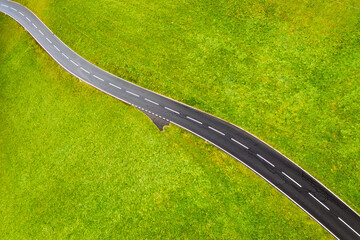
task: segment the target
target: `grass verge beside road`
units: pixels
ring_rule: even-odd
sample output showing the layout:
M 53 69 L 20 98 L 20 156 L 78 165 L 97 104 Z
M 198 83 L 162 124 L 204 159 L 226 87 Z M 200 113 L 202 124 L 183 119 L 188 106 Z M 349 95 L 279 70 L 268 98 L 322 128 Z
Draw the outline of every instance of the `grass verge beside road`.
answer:
M 64 237 L 106 238 L 122 236 L 204 238 L 317 239 L 330 237 L 325 231 L 292 203 L 254 174 L 232 159 L 201 140 L 173 126 L 161 134 L 142 113 L 83 84 L 65 72 L 13 21 L 1 14 L 0 65 L 0 156 L 2 163 L 0 178 L 1 233 L 9 238 L 33 238 Z M 285 154 L 320 180 L 358 211 L 360 207 L 359 174 L 359 81 L 359 10 L 332 2 L 321 1 L 311 4 L 301 1 L 293 1 L 284 5 L 279 2 L 231 2 L 131 1 L 44 1 L 21 1 L 37 14 L 61 39 L 82 56 L 110 72 L 150 89 L 211 113 L 236 124 L 255 134 Z

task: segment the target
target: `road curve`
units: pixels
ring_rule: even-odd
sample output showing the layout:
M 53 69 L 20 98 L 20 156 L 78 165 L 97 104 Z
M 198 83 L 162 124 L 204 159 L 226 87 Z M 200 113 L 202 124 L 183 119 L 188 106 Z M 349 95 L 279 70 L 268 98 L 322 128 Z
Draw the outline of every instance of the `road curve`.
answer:
M 176 125 L 204 139 L 246 166 L 278 190 L 309 215 L 337 239 L 360 239 L 360 215 L 317 180 L 304 170 L 279 152 L 251 134 L 232 124 L 216 117 L 166 97 L 143 88 L 111 74 L 90 63 L 73 51 L 51 32 L 49 28 L 27 8 L 15 2 L 4 0 L 0 0 L 0 11 L 11 17 L 26 29 L 46 52 L 63 68 L 71 74 L 92 86 L 105 93 L 137 108 L 156 121 Z

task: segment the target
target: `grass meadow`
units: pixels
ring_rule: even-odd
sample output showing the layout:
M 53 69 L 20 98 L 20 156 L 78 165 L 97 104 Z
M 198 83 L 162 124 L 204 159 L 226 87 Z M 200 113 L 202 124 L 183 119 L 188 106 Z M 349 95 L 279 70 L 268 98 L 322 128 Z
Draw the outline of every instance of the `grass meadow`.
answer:
M 7 239 L 126 239 L 214 239 L 332 239 L 331 235 L 270 185 L 233 159 L 202 140 L 172 125 L 160 133 L 144 114 L 80 82 L 57 65 L 15 21 L 0 13 L 0 239 Z M 86 59 L 114 74 L 147 88 L 218 116 L 251 132 L 283 153 L 317 178 L 360 213 L 360 99 L 360 5 L 358 1 L 253 0 L 238 1 L 126 0 L 57 0 L 18 0 L 41 18 L 60 39 Z

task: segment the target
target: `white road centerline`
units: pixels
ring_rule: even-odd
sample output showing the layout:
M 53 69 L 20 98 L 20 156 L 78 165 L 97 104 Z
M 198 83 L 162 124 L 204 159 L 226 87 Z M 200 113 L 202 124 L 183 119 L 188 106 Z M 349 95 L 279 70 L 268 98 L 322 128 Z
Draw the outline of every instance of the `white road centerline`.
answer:
M 60 49 L 55 45 L 53 45 L 56 50 L 60 52 Z
M 3 5 L 1 6 L 8 7 L 8 6 L 4 4 L 0 4 Z
M 163 107 L 166 109 L 177 114 L 181 114 L 179 112 L 167 107 Z
M 116 88 L 121 89 L 122 89 L 122 88 L 114 84 L 110 83 L 108 84 Z
M 145 98 L 145 100 L 156 105 L 158 105 L 160 104 L 149 99 Z
M 32 24 L 37 30 L 37 26 L 33 23 Z
M 72 60 L 69 61 L 75 65 L 75 66 L 79 66 L 77 63 Z
M 208 128 L 216 132 L 217 132 L 222 135 L 225 136 L 225 133 L 222 132 L 210 126 L 208 126 Z
M 350 229 L 357 235 L 360 237 L 360 234 L 357 232 L 349 225 L 343 220 L 339 217 L 337 218 L 342 222 Z
M 44 33 L 40 30 L 39 29 L 40 34 L 44 36 Z
M 331 210 L 323 203 L 312 194 L 309 192 L 308 194 L 313 198 L 325 208 L 329 211 Z
M 19 14 L 23 16 L 25 15 L 23 13 L 19 11 Z
M 231 139 L 231 140 L 238 144 L 247 149 L 249 149 L 247 146 L 232 138 Z
M 46 38 L 47 41 L 51 44 L 52 44 L 51 40 L 48 38 Z
M 26 18 L 30 23 L 31 21 L 27 16 Z
M 69 59 L 69 58 L 66 54 L 62 53 L 62 54 L 65 58 Z
M 17 12 L 18 11 L 14 8 L 10 7 L 11 9 Z
M 134 96 L 139 97 L 139 95 L 134 93 L 130 91 L 125 91 L 128 93 Z
M 204 124 L 203 123 L 195 119 L 188 116 L 185 117 L 191 120 L 200 124 Z
M 93 77 L 101 81 L 105 81 L 103 79 L 95 75 L 93 75 Z
M 303 187 L 301 185 L 289 176 L 285 173 L 283 172 L 281 173 L 284 175 L 292 181 L 297 185 L 300 187 Z
M 258 153 L 257 156 L 269 164 L 273 167 L 275 167 L 275 165 L 260 155 Z
M 90 72 L 82 67 L 80 67 L 80 69 L 89 74 Z

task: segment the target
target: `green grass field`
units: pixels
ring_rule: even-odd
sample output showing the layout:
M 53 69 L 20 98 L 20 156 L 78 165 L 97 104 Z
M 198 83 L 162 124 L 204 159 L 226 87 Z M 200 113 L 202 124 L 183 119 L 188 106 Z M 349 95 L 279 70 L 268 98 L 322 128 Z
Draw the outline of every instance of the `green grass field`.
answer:
M 144 114 L 80 82 L 58 66 L 15 21 L 0 13 L 0 239 L 52 239 L 167 238 L 196 239 L 200 238 L 245 239 L 332 239 L 330 235 L 285 197 L 259 177 L 227 155 L 200 139 L 174 126 L 160 133 Z M 360 4 L 356 1 L 250 1 L 180 1 L 78 0 L 40 1 L 22 0 L 17 1 L 27 6 L 45 22 L 56 35 L 82 56 L 106 70 L 135 83 L 213 114 L 244 128 L 276 148 L 317 178 L 360 213 L 360 99 Z

